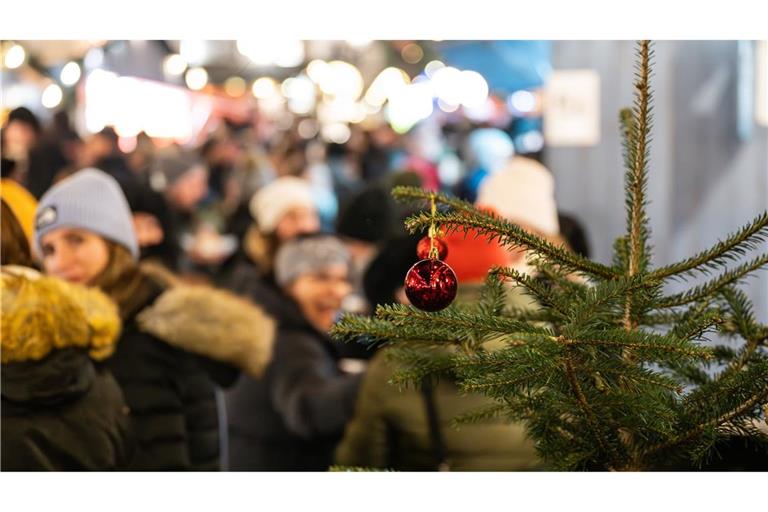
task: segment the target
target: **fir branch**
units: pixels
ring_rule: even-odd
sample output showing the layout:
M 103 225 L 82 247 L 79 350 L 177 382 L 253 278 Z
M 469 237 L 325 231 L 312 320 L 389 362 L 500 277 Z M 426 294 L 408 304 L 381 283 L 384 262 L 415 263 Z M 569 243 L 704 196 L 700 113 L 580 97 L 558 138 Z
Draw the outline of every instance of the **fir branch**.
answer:
M 540 303 L 551 308 L 564 317 L 567 317 L 568 313 L 567 307 L 559 297 L 536 280 L 525 274 L 519 272 L 514 269 L 494 266 L 489 271 L 489 276 L 497 276 L 511 279 L 528 290 Z
M 587 402 L 586 397 L 578 381 L 569 353 L 564 359 L 564 364 L 566 376 L 576 400 L 586 417 L 587 422 L 603 452 L 608 454 L 613 461 L 609 469 L 615 469 L 619 466 L 618 462 L 619 458 L 613 447 L 608 442 L 605 438 L 591 408 Z
M 366 335 L 375 340 L 379 340 L 387 343 L 398 340 L 416 343 L 443 345 L 450 343 L 451 337 L 446 337 L 444 333 L 436 331 L 427 331 L 413 332 L 394 325 L 388 322 L 353 314 L 345 314 L 331 329 L 331 336 L 342 341 L 354 340 L 361 335 Z
M 698 339 L 709 329 L 714 326 L 720 325 L 723 321 L 722 316 L 722 312 L 716 309 L 709 309 L 697 315 L 693 315 L 681 318 L 677 321 L 675 326 L 670 330 L 670 334 L 683 339 Z
M 594 287 L 587 290 L 586 295 L 582 300 L 575 305 L 568 315 L 568 320 L 573 324 L 577 326 L 586 324 L 601 312 L 606 313 L 610 313 L 610 311 L 606 306 L 638 288 L 651 286 L 653 284 L 636 277 L 632 277 L 628 279 L 623 279 L 616 281 L 604 281 L 599 283 Z
M 389 381 L 391 385 L 419 388 L 424 378 L 432 378 L 437 375 L 451 375 L 454 364 L 454 358 L 450 353 L 440 350 L 416 350 L 406 347 L 396 347 L 388 349 L 387 358 L 397 363 L 397 368 L 392 374 Z
M 376 315 L 379 320 L 388 321 L 399 327 L 407 326 L 431 329 L 442 327 L 458 332 L 462 330 L 471 330 L 486 333 L 495 333 L 507 335 L 524 334 L 531 334 L 552 335 L 550 330 L 514 320 L 501 316 L 481 315 L 466 313 L 455 310 L 445 310 L 433 313 L 424 312 L 412 306 L 396 305 L 381 305 L 377 308 Z
M 723 269 L 727 262 L 735 260 L 749 251 L 758 248 L 759 244 L 768 240 L 768 210 L 759 215 L 751 222 L 724 240 L 719 242 L 712 247 L 680 262 L 659 268 L 651 272 L 650 276 L 657 279 L 663 279 L 671 277 L 688 275 L 694 272 L 708 273 L 709 271 Z
M 434 216 L 429 212 L 421 212 L 406 219 L 406 227 L 412 233 L 430 226 L 433 221 L 441 226 L 447 231 L 475 232 L 486 237 L 490 241 L 498 239 L 501 244 L 508 246 L 521 246 L 553 263 L 556 263 L 571 270 L 609 279 L 617 276 L 613 268 L 592 261 L 564 248 L 552 244 L 541 237 L 526 231 L 519 226 L 495 215 L 479 211 L 470 203 L 442 194 L 438 194 L 411 187 L 396 187 L 393 191 L 393 196 L 400 200 L 412 200 L 416 199 L 427 200 L 434 195 L 436 202 L 449 206 L 453 210 L 449 212 L 437 212 Z
M 478 312 L 482 315 L 489 316 L 498 316 L 502 314 L 506 305 L 507 295 L 507 291 L 502 280 L 495 276 L 486 276 L 485 282 L 483 286 L 477 308 Z
M 759 269 L 768 264 L 768 253 L 754 259 L 751 261 L 726 272 L 709 282 L 696 287 L 688 291 L 662 298 L 656 307 L 663 308 L 674 307 L 701 300 L 714 294 L 724 287 L 734 284 L 752 272 Z
M 627 348 L 637 351 L 637 356 L 645 360 L 667 360 L 667 357 L 679 355 L 687 358 L 712 359 L 713 355 L 709 348 L 693 346 L 688 340 L 671 335 L 661 335 L 638 330 L 627 332 L 622 329 L 603 329 L 599 331 L 585 333 L 586 336 L 592 336 L 588 339 L 575 339 L 562 336 L 554 339 L 560 343 L 571 346 L 590 345 L 623 348 Z
M 761 328 L 755 318 L 751 301 L 744 292 L 731 286 L 720 290 L 720 294 L 728 308 L 730 313 L 728 325 L 723 330 L 729 332 L 736 332 L 746 339 L 759 341 Z
M 647 204 L 645 196 L 647 185 L 647 168 L 649 133 L 651 122 L 650 105 L 653 97 L 649 83 L 651 60 L 649 41 L 640 41 L 637 53 L 639 58 L 637 80 L 635 84 L 635 107 L 632 113 L 627 142 L 631 149 L 628 156 L 631 160 L 631 166 L 627 170 L 626 178 L 627 198 L 627 231 L 629 235 L 629 249 L 628 276 L 632 277 L 646 270 L 649 258 L 648 235 L 648 222 L 645 208 Z
M 653 446 L 645 450 L 643 454 L 644 457 L 650 457 L 657 453 L 670 448 L 687 442 L 699 435 L 708 428 L 717 427 L 723 424 L 743 415 L 768 398 L 768 388 L 757 392 L 742 404 L 723 415 L 712 419 L 703 424 L 699 425 L 672 439 L 663 443 Z
M 465 425 L 479 423 L 498 418 L 506 411 L 508 406 L 503 403 L 497 403 L 472 411 L 468 412 L 452 418 L 450 421 L 450 425 L 455 428 Z

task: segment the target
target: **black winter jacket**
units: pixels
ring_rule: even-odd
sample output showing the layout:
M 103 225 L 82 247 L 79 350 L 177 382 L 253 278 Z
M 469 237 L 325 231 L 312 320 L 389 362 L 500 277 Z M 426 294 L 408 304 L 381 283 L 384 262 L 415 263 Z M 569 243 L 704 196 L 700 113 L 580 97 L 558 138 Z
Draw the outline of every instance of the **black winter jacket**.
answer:
M 76 347 L 55 351 L 42 361 L 5 364 L 2 368 L 2 471 L 35 470 L 122 470 L 127 468 L 132 451 L 128 412 L 118 385 L 108 372 L 96 370 L 85 351 Z
M 258 379 L 242 376 L 234 388 L 227 393 L 230 443 L 229 456 L 231 470 L 303 471 L 325 471 L 332 462 L 334 449 L 352 413 L 361 375 L 345 375 L 338 369 L 338 354 L 330 339 L 310 326 L 300 313 L 297 306 L 285 297 L 281 306 L 273 311 L 280 310 L 278 331 L 272 360 L 263 378 Z
M 114 356 L 106 362 L 122 388 L 132 413 L 138 446 L 134 469 L 145 470 L 219 470 L 219 428 L 214 386 L 228 387 L 238 378 L 237 366 L 252 374 L 260 375 L 270 354 L 274 333 L 274 323 L 253 305 L 220 291 L 202 287 L 180 286 L 170 287 L 156 279 L 149 279 L 147 286 L 154 287 L 147 301 L 125 319 L 124 328 Z

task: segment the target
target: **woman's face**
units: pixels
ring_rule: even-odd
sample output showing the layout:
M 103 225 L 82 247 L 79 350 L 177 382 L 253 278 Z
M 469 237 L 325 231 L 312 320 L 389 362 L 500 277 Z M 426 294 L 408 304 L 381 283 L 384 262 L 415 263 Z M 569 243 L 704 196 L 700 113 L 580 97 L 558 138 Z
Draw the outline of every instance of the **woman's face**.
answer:
M 98 235 L 84 229 L 62 227 L 45 234 L 41 240 L 43 266 L 46 273 L 63 279 L 67 281 L 82 284 L 89 284 L 100 274 L 105 270 L 109 262 L 109 251 L 107 243 Z
M 318 232 L 320 228 L 320 223 L 318 215 L 315 209 L 304 206 L 299 206 L 289 210 L 280 220 L 275 229 L 275 233 L 280 241 L 283 242 L 290 240 L 302 234 L 309 234 Z
M 352 288 L 348 278 L 348 267 L 343 264 L 333 264 L 318 272 L 302 274 L 288 286 L 287 292 L 298 304 L 303 314 L 310 324 L 321 332 L 328 332 L 333 325 L 338 313 L 341 308 L 342 300 L 351 292 Z

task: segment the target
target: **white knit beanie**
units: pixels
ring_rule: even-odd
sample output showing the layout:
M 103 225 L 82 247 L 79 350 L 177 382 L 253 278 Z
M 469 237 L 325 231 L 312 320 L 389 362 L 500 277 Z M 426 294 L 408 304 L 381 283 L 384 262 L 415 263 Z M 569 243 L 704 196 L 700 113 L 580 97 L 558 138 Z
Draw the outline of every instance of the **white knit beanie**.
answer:
M 296 177 L 284 176 L 277 179 L 258 190 L 251 200 L 249 205 L 251 214 L 256 220 L 260 231 L 267 233 L 273 232 L 280 220 L 290 209 L 302 206 L 314 209 L 315 207 L 310 187 L 307 181 Z
M 96 168 L 86 168 L 75 173 L 56 184 L 45 193 L 38 203 L 35 221 L 35 242 L 41 255 L 41 239 L 47 233 L 61 227 L 69 227 L 85 229 L 124 246 L 137 261 L 139 254 L 139 250 L 130 209 L 124 194 L 117 181 L 111 176 Z
M 527 225 L 546 235 L 555 235 L 559 233 L 559 227 L 554 192 L 554 177 L 540 162 L 524 157 L 516 156 L 509 161 L 504 168 L 485 179 L 480 186 L 476 205 L 480 207 L 491 207 L 501 216 L 510 221 Z

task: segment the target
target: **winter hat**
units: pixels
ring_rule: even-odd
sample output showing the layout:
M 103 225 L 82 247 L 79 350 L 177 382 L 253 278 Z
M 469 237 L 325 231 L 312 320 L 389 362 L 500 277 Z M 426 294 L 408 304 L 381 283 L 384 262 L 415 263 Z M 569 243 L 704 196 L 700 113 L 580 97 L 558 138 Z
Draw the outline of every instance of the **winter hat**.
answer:
M 315 207 L 310 187 L 307 181 L 293 176 L 283 176 L 263 187 L 253 196 L 250 202 L 250 212 L 257 222 L 259 229 L 264 233 L 272 233 L 280 220 L 290 209 L 301 206 L 314 209 Z
M 351 238 L 371 242 L 377 242 L 389 235 L 394 219 L 394 208 L 388 192 L 382 188 L 374 186 L 366 189 L 359 193 L 346 205 L 337 222 L 337 234 Z
M 482 128 L 472 131 L 468 138 L 467 145 L 469 160 L 473 162 L 475 166 L 483 169 L 490 173 L 492 173 L 502 168 L 506 163 L 514 154 L 514 146 L 511 137 L 505 132 L 497 128 Z
M 315 234 L 294 239 L 281 246 L 276 255 L 274 267 L 275 280 L 279 286 L 284 287 L 303 274 L 317 272 L 334 264 L 343 264 L 349 266 L 352 260 L 346 248 L 338 238 L 332 235 L 324 234 Z
M 512 222 L 524 224 L 546 235 L 557 235 L 559 231 L 554 193 L 554 179 L 551 173 L 541 164 L 534 160 L 519 156 L 512 159 L 504 168 L 490 176 L 481 184 L 476 204 L 481 207 L 491 207 L 503 217 Z
M 474 230 L 469 230 L 465 236 L 464 231 L 453 231 L 442 238 L 448 246 L 448 253 L 444 261 L 454 270 L 459 282 L 472 282 L 476 283 L 484 281 L 489 270 L 494 266 L 507 266 L 509 262 L 509 254 L 506 248 L 500 245 L 496 240 L 490 241 L 484 236 L 480 235 Z
M 205 165 L 202 159 L 194 153 L 189 151 L 174 149 L 158 153 L 152 162 L 149 169 L 150 183 L 153 190 L 161 192 L 174 183 L 183 176 L 194 169 L 204 169 Z
M 36 226 L 35 238 L 37 249 L 41 252 L 41 239 L 46 233 L 61 227 L 72 227 L 86 229 L 127 248 L 136 260 L 140 256 L 132 220 L 131 212 L 125 197 L 117 181 L 103 171 L 93 168 L 87 168 L 77 172 L 56 184 L 44 194 L 38 205 L 35 222 Z
M 31 248 L 34 241 L 34 227 L 35 211 L 37 207 L 37 199 L 16 181 L 9 179 L 2 179 L 0 182 L 0 195 L 12 212 L 21 226 L 28 240 Z

